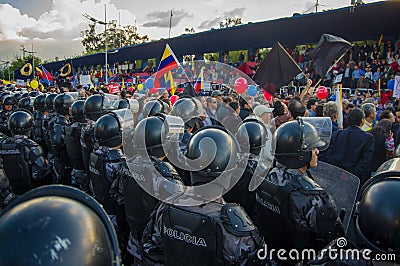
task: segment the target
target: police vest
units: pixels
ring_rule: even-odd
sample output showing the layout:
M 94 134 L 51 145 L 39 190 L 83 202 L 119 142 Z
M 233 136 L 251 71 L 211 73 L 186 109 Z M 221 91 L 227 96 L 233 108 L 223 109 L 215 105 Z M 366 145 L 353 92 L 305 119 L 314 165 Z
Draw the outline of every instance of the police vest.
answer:
M 52 153 L 52 149 L 50 139 L 50 130 L 49 125 L 50 127 L 50 122 L 53 118 L 55 114 L 53 113 L 48 113 L 43 119 L 43 128 L 42 126 L 43 132 L 44 140 L 47 150 L 51 153 Z
M 90 174 L 89 165 L 90 155 L 91 153 L 94 149 L 95 144 L 94 133 L 94 127 L 90 125 L 90 128 L 84 127 L 81 132 L 81 139 L 82 143 L 81 144 L 82 149 L 83 163 L 88 174 L 89 175 Z
M 38 143 L 38 144 L 42 144 L 44 142 L 43 135 L 43 121 L 44 117 L 42 113 L 38 111 L 35 111 L 34 116 L 35 125 L 34 123 L 33 133 L 32 131 L 34 141 Z
M 106 173 L 106 163 L 116 163 L 123 162 L 124 158 L 121 150 L 110 150 L 107 152 L 103 152 L 101 153 L 97 152 L 91 153 L 90 157 L 90 161 L 89 168 L 90 172 L 89 176 L 92 188 L 93 195 L 96 200 L 101 204 L 108 214 L 115 214 L 115 212 L 111 198 L 109 193 L 112 183 L 107 180 Z
M 338 229 L 332 228 L 338 216 L 335 206 L 332 206 L 329 200 L 329 195 L 310 178 L 300 175 L 291 177 L 289 184 L 288 182 L 285 186 L 279 186 L 265 179 L 256 191 L 257 211 L 259 222 L 257 225 L 265 240 L 269 248 L 274 248 L 278 249 L 283 248 L 288 250 L 294 248 L 298 249 L 311 248 L 318 249 L 334 238 L 327 232 L 336 233 Z M 316 211 L 317 220 L 317 226 L 322 232 L 313 232 L 307 227 L 298 223 L 294 218 L 301 213 L 293 206 L 306 206 L 310 204 L 310 198 L 314 195 L 321 197 L 324 205 Z M 306 217 L 296 217 L 302 219 L 306 220 Z
M 158 204 L 158 200 L 146 192 L 138 183 L 146 183 L 146 188 L 149 184 L 153 187 L 154 168 L 163 176 L 168 179 L 180 180 L 174 168 L 169 164 L 152 157 L 153 164 L 143 161 L 140 157 L 130 169 L 135 169 L 135 171 L 131 171 L 132 177 L 127 179 L 125 185 L 125 207 L 128 223 L 131 231 L 131 235 L 140 242 L 142 238 L 142 233 L 146 226 L 154 207 Z M 154 191 L 153 189 L 152 194 L 163 193 L 162 191 Z
M 4 170 L 8 178 L 13 189 L 14 193 L 20 195 L 33 188 L 32 172 L 32 168 L 28 158 L 29 152 L 29 147 L 21 143 L 15 143 L 14 138 L 10 138 L 5 141 L 1 142 L 0 147 L 0 154 L 3 160 Z
M 80 141 L 81 128 L 81 124 L 77 123 L 74 123 L 73 125 L 65 127 L 65 142 L 68 156 L 74 169 L 79 170 L 85 170 L 84 162 L 83 160 L 82 149 Z
M 249 160 L 246 165 L 243 161 L 245 169 L 240 178 L 237 182 L 233 187 L 233 188 L 223 195 L 223 198 L 228 202 L 233 203 L 237 203 L 242 206 L 252 219 L 256 218 L 255 217 L 256 207 L 255 195 L 254 191 L 249 191 L 249 186 L 250 182 L 253 177 L 254 173 L 258 163 L 256 160 Z M 243 171 L 243 169 L 240 169 L 240 164 L 237 170 Z
M 224 257 L 223 251 L 224 249 L 224 232 L 237 237 L 252 237 L 257 247 L 261 245 L 262 241 L 258 234 L 258 231 L 241 206 L 233 203 L 221 205 L 220 217 L 211 217 L 201 213 L 195 212 L 172 205 L 166 205 L 163 209 L 161 234 L 163 239 L 164 249 L 165 265 L 183 265 L 187 264 L 194 265 L 227 265 L 228 261 Z

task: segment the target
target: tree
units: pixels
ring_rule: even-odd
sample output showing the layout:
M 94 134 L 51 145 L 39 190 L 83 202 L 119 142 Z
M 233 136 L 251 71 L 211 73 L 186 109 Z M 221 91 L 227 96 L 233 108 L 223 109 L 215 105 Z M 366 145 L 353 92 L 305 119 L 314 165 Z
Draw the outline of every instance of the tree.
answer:
M 191 28 L 185 28 L 185 34 L 191 34 L 195 33 L 195 31 L 193 27 Z
M 242 19 L 240 18 L 226 18 L 225 22 L 220 22 L 220 28 L 226 28 L 242 24 Z
M 138 34 L 135 27 L 131 25 L 127 25 L 121 28 L 117 26 L 117 20 L 113 20 L 107 24 L 107 43 L 108 49 L 113 49 L 125 46 L 128 46 L 148 41 L 148 35 L 141 36 Z M 89 28 L 81 32 L 82 44 L 85 48 L 85 53 L 88 54 L 104 51 L 105 49 L 105 34 L 104 29 L 102 32 L 98 33 L 95 32 L 96 23 L 94 22 L 89 23 Z

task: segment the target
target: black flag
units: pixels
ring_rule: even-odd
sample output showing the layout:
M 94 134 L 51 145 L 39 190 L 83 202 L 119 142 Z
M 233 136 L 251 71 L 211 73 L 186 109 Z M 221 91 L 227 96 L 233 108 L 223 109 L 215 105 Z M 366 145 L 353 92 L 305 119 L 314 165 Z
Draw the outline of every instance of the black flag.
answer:
M 320 40 L 315 49 L 311 52 L 311 56 L 313 63 L 314 68 L 321 77 L 322 79 L 326 75 L 328 70 L 334 63 L 334 61 L 341 57 L 343 55 L 350 49 L 351 45 L 349 42 L 339 37 L 328 34 L 323 34 L 320 39 Z
M 296 76 L 303 71 L 300 68 L 288 54 L 279 42 L 276 42 L 271 51 L 266 56 L 264 60 L 256 72 L 254 78 L 255 82 L 258 84 L 272 95 L 274 95 L 279 88 L 288 83 Z
M 184 86 L 184 90 L 181 96 L 182 98 L 182 96 L 191 97 L 196 97 L 197 95 L 197 94 L 194 88 L 193 89 L 193 85 L 189 82 L 186 82 Z

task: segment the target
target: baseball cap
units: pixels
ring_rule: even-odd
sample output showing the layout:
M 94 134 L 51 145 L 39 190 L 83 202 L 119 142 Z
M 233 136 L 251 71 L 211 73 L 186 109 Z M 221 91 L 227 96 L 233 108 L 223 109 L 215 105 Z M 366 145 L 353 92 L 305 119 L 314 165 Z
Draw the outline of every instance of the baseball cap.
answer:
M 264 105 L 259 105 L 255 107 L 253 111 L 256 116 L 260 116 L 264 113 L 268 112 L 273 113 L 271 112 L 275 109 L 274 108 L 270 108 Z
M 212 97 L 221 96 L 222 96 L 222 95 L 221 91 L 217 90 L 214 90 L 211 95 Z

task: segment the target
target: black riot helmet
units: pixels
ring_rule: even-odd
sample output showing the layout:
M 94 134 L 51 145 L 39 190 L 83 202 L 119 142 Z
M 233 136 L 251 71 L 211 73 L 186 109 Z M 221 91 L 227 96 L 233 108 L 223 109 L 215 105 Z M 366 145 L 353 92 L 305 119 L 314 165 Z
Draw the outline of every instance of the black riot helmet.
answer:
M 386 162 L 379 167 L 375 175 L 365 183 L 360 191 L 361 197 L 356 209 L 356 228 L 358 234 L 371 250 L 381 253 L 391 253 L 400 254 L 400 224 L 397 222 L 400 221 L 400 159 L 396 158 Z M 396 260 L 400 259 L 399 255 Z
M 129 108 L 129 101 L 126 99 L 122 99 L 120 100 L 119 100 L 117 109 L 122 109 Z
M 38 111 L 44 111 L 45 109 L 45 104 L 46 96 L 42 94 L 42 95 L 37 96 L 34 100 L 33 103 L 34 109 Z
M 194 118 L 196 118 L 203 114 L 203 109 L 202 105 L 200 101 L 194 98 L 181 98 L 177 101 L 176 101 L 171 111 L 170 115 L 178 116 L 182 118 L 185 123 L 190 120 Z
M 17 102 L 22 98 L 22 94 L 20 93 L 16 93 L 12 96 L 15 98 L 16 102 Z
M 264 147 L 266 143 L 267 137 L 267 130 L 263 123 L 255 119 L 249 119 L 244 121 L 244 122 L 238 129 L 236 136 L 238 143 L 239 143 L 241 152 L 248 152 L 256 155 L 260 154 L 262 147 Z
M 57 98 L 57 94 L 55 93 L 51 93 L 46 96 L 45 103 L 45 110 L 48 112 L 52 112 L 53 110 L 53 103 L 56 96 Z
M 181 118 L 162 114 L 158 114 L 153 116 L 145 118 L 139 122 L 135 129 L 133 137 L 133 145 L 135 150 L 139 153 L 146 153 L 150 156 L 153 156 L 159 158 L 165 156 L 168 151 L 170 147 L 172 136 L 176 141 L 180 141 L 177 139 L 183 134 L 183 130 L 184 126 Z
M 312 150 L 327 145 L 324 141 L 323 142 L 314 126 L 307 122 L 304 122 L 302 118 L 300 118 L 295 121 L 292 121 L 282 124 L 275 132 L 276 147 L 275 154 L 276 161 L 291 169 L 297 169 L 304 166 L 308 166 L 312 158 Z
M 67 93 L 62 93 L 55 97 L 53 104 L 53 108 L 56 113 L 63 115 L 69 114 L 69 109 L 73 103 L 74 101 L 74 97 Z
M 40 95 L 41 95 L 41 93 L 37 91 L 30 91 L 28 94 L 29 97 L 36 97 Z
M 225 171 L 228 171 L 234 168 L 237 158 L 238 146 L 231 134 L 228 131 L 221 127 L 215 126 L 208 126 L 200 129 L 194 134 L 192 136 L 189 141 L 187 151 L 187 157 L 192 160 L 196 160 L 196 166 L 193 167 L 200 170 L 195 171 L 191 171 L 191 185 L 199 185 L 207 183 L 215 179 Z
M 29 93 L 27 92 L 26 92 L 22 94 L 21 98 L 24 98 L 29 97 Z
M 186 127 L 193 128 L 193 132 L 197 131 L 201 126 L 202 128 L 202 122 L 200 118 L 201 114 L 202 116 L 204 112 L 204 110 L 200 101 L 194 98 L 188 98 L 190 97 L 186 98 L 181 98 L 177 101 L 175 103 L 170 113 L 172 115 L 177 116 L 182 118 L 182 119 L 185 123 Z
M 70 114 L 72 122 L 85 122 L 84 115 L 84 105 L 85 101 L 83 100 L 77 100 L 71 105 Z
M 156 114 L 162 113 L 164 114 L 168 113 L 168 107 L 166 103 L 158 99 L 156 100 L 152 100 L 148 102 L 144 105 L 142 113 L 143 113 L 143 118 L 153 116 Z
M 13 105 L 13 107 L 16 103 L 16 101 L 14 97 L 10 95 L 6 97 L 5 98 L 3 101 L 3 108 L 4 110 L 4 106 L 7 105 Z
M 0 261 L 5 265 L 94 265 L 117 266 L 121 264 L 118 242 L 114 228 L 106 213 L 94 199 L 85 193 L 73 187 L 57 185 L 43 186 L 32 190 L 12 201 L 0 215 L 0 238 L 5 239 L 13 239 L 13 241 L 0 241 Z
M 33 118 L 31 114 L 23 110 L 18 110 L 20 111 L 13 112 L 10 116 L 8 120 L 8 128 L 12 133 L 14 135 L 28 135 L 30 134 L 30 130 L 33 128 L 34 124 Z
M 12 94 L 8 91 L 3 91 L 5 92 L 1 92 L 0 94 L 0 98 L 2 105 L 3 103 L 5 98 L 11 95 Z
M 99 143 L 99 145 L 109 147 L 116 147 L 122 144 L 122 128 L 119 120 L 117 116 L 112 112 L 110 112 L 100 117 L 96 122 L 94 128 L 94 134 L 95 138 Z
M 84 106 L 84 112 L 86 119 L 90 120 L 95 121 L 101 116 L 107 112 L 111 105 L 108 99 L 103 95 L 97 94 L 91 96 L 87 99 L 86 100 Z
M 19 109 L 23 109 L 27 110 L 32 113 L 33 111 L 33 102 L 32 98 L 28 97 L 23 97 L 25 98 L 21 98 L 18 103 L 18 107 Z

